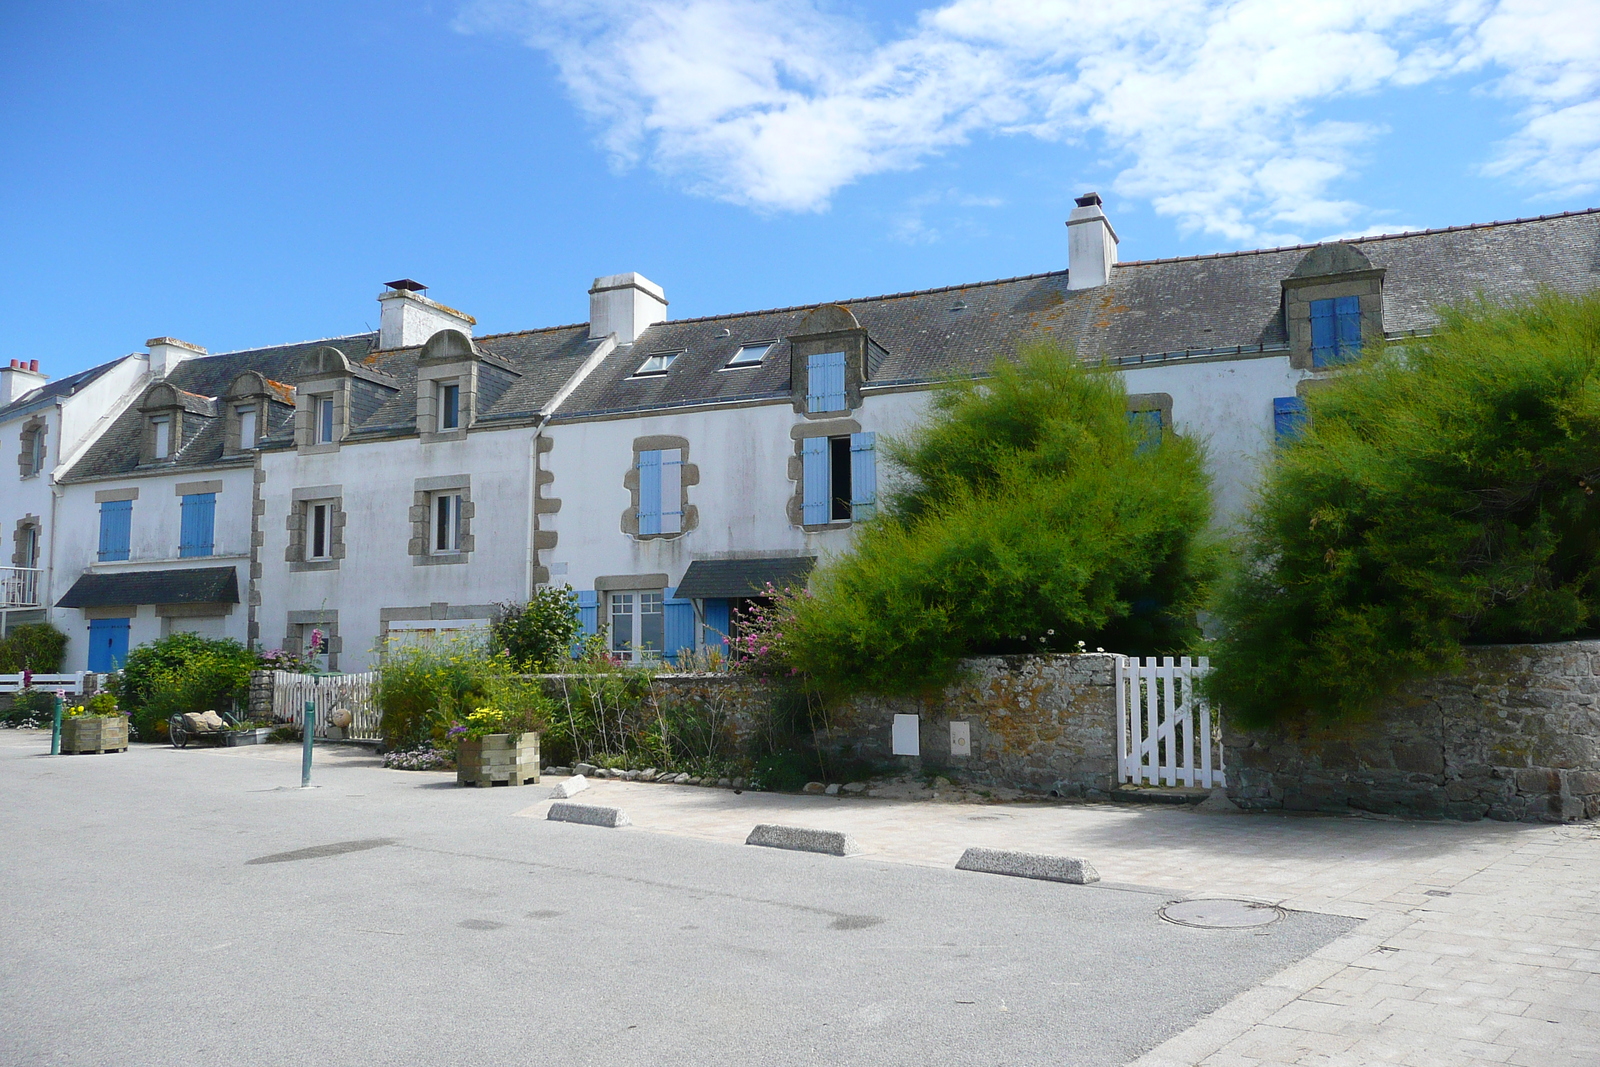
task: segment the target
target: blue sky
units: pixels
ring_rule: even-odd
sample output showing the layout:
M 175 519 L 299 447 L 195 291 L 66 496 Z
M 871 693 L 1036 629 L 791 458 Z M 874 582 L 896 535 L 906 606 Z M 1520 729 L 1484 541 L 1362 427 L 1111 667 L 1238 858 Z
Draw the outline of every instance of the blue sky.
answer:
M 375 326 L 382 281 L 417 277 L 435 298 L 476 315 L 483 334 L 584 320 L 593 276 L 637 270 L 665 287 L 675 317 L 854 297 L 1055 269 L 1065 266 L 1065 221 L 1074 194 L 1097 188 L 1120 234 L 1122 259 L 1152 258 L 1541 214 L 1600 205 L 1600 5 L 1594 0 L 1240 0 L 841 2 L 822 0 L 355 0 L 267 4 L 61 2 L 0 10 L 0 314 L 15 355 L 38 359 L 52 378 L 141 348 L 145 337 L 170 334 L 217 351 L 352 332 Z

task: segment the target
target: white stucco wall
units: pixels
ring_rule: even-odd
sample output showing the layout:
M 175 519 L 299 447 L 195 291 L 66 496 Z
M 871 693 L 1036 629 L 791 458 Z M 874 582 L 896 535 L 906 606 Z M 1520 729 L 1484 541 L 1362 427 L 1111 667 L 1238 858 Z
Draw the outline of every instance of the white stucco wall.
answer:
M 264 649 L 281 648 L 290 632 L 290 613 L 337 610 L 341 671 L 366 670 L 383 632 L 383 610 L 450 614 L 463 608 L 526 599 L 531 590 L 530 509 L 532 426 L 498 431 L 470 433 L 464 440 L 422 444 L 416 438 L 344 445 L 339 451 L 315 455 L 286 451 L 264 453 L 259 645 Z M 417 480 L 468 474 L 475 513 L 469 523 L 474 546 L 464 564 L 418 565 L 408 549 L 413 533 L 410 514 Z M 336 569 L 295 571 L 285 557 L 291 539 L 287 521 L 296 507 L 294 490 L 317 486 L 341 486 L 345 552 Z
M 81 574 L 224 567 L 235 567 L 241 600 L 224 618 L 220 631 L 207 634 L 247 642 L 247 607 L 253 471 L 247 467 L 219 470 L 188 469 L 169 473 L 72 483 L 61 487 L 52 602 L 61 599 Z M 180 484 L 221 481 L 216 497 L 212 556 L 180 558 L 182 501 L 177 489 Z M 97 491 L 137 488 L 131 511 L 130 553 L 127 561 L 99 562 L 100 505 L 96 500 Z M 87 637 L 90 612 L 83 609 L 51 607 L 51 620 L 69 636 L 65 670 L 87 670 Z M 163 636 L 163 624 L 154 605 L 137 605 L 130 622 L 129 649 Z

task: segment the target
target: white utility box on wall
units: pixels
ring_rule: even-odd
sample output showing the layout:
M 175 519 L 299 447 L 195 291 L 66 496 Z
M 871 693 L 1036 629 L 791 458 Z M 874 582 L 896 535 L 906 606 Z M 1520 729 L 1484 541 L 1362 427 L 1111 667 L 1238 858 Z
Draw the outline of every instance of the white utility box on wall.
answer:
M 950 731 L 950 750 L 952 756 L 961 757 L 969 756 L 971 752 L 970 733 L 970 724 L 965 721 L 951 721 L 949 725 Z
M 896 714 L 894 718 L 892 728 L 892 755 L 920 756 L 920 743 L 919 734 L 920 716 L 913 714 Z

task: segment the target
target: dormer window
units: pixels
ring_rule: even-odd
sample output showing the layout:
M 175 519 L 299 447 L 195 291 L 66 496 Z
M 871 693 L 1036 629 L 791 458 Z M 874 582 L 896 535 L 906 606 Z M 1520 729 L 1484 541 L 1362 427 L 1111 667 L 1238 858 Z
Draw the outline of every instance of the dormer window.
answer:
M 1310 308 L 1313 366 L 1318 368 L 1337 365 L 1358 357 L 1362 347 L 1361 312 L 1359 296 L 1341 296 L 1336 298 L 1311 300 Z
M 441 430 L 459 429 L 461 422 L 461 390 L 458 382 L 442 383 L 439 388 L 439 426 Z
M 257 439 L 257 409 L 252 405 L 236 407 L 240 436 L 240 449 L 249 449 L 255 446 Z
M 172 451 L 172 422 L 170 418 L 164 417 L 159 417 L 152 420 L 153 442 L 153 454 L 155 459 L 159 460 L 169 458 Z
M 661 353 L 649 355 L 636 371 L 632 377 L 641 377 L 665 374 L 676 360 L 684 352 Z
M 766 356 L 775 345 L 776 341 L 761 341 L 744 344 L 725 365 L 725 369 L 760 365 Z

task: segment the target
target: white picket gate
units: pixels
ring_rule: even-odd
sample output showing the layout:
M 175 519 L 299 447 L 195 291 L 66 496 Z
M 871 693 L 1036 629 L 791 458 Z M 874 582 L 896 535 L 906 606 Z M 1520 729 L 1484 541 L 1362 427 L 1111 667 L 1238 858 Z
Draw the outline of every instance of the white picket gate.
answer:
M 341 706 L 350 711 L 353 720 L 345 735 L 351 739 L 376 740 L 380 738 L 380 715 L 373 696 L 378 677 L 376 672 L 335 675 L 306 675 L 283 671 L 273 671 L 273 713 L 277 722 L 302 724 L 305 702 L 313 702 L 317 736 L 325 735 L 328 712 Z
M 1119 658 L 1116 680 L 1119 784 L 1214 787 L 1225 785 L 1220 728 L 1194 683 L 1209 670 L 1209 658 Z
M 84 691 L 84 671 L 70 674 L 33 674 L 30 679 L 33 688 L 52 692 L 60 690 L 73 695 L 81 695 Z M 23 674 L 0 674 L 0 693 L 15 693 L 23 688 Z

